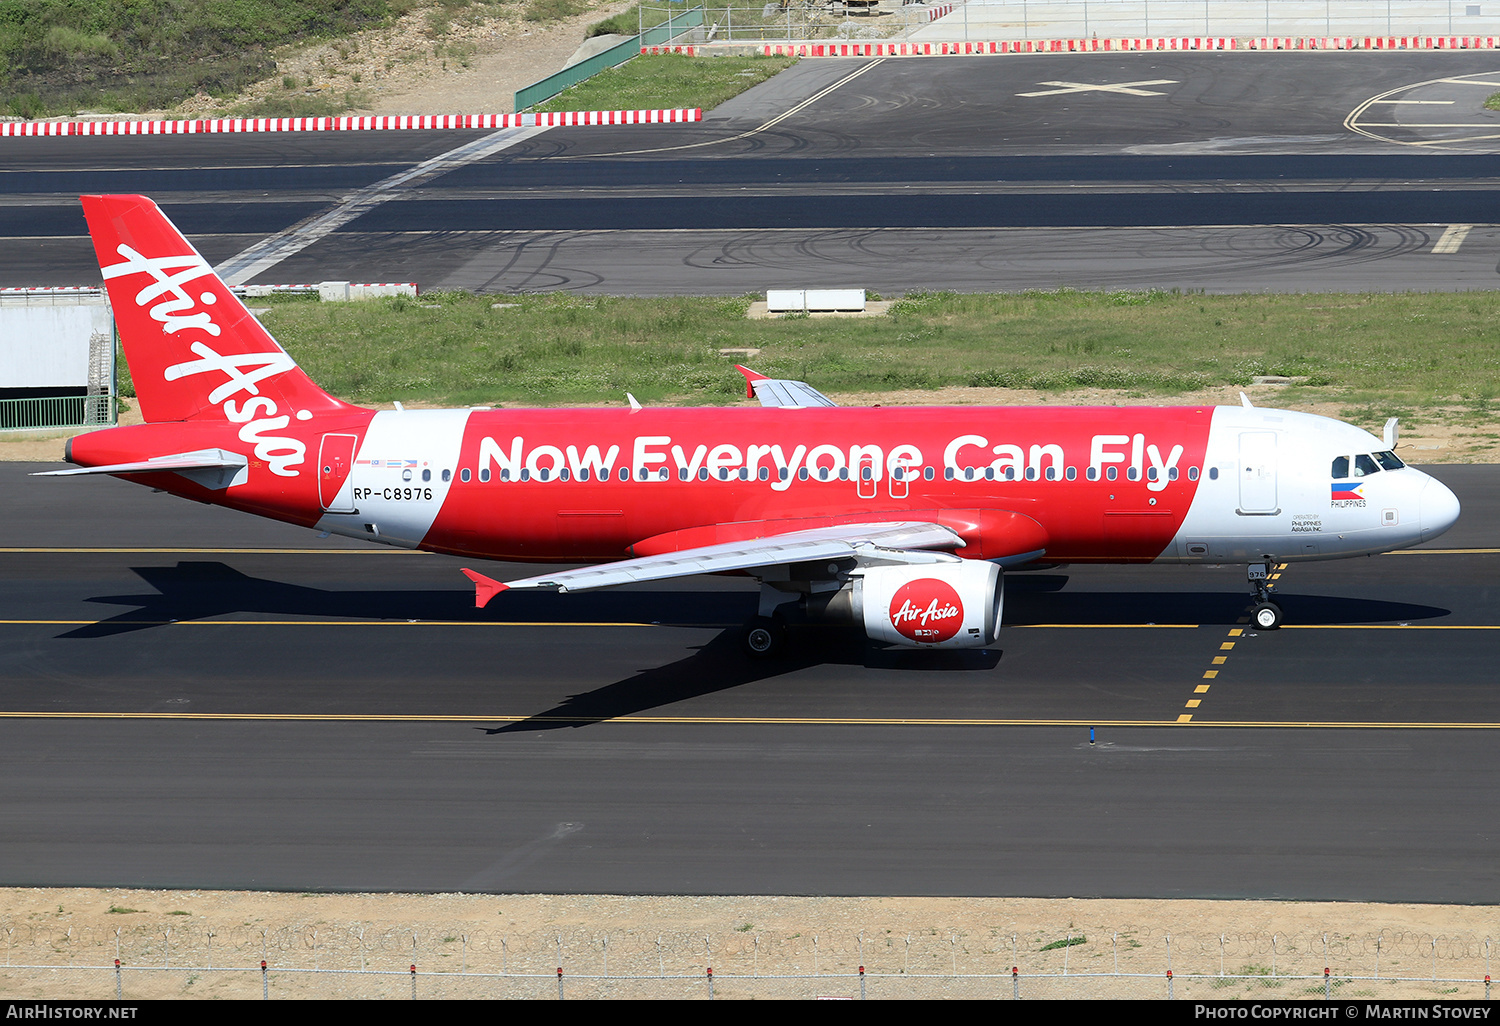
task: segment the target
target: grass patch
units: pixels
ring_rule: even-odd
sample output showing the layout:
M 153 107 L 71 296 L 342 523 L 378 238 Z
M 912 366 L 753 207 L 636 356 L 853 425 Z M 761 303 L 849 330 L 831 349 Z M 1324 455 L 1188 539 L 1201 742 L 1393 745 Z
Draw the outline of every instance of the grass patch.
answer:
M 1496 111 L 1500 111 L 1500 91 L 1492 94 L 1483 102 L 1484 109 Z
M 649 28 L 668 20 L 669 16 L 679 14 L 695 5 L 691 4 L 674 5 L 658 3 L 651 7 L 643 7 L 640 3 L 633 8 L 592 25 L 586 30 L 585 38 L 592 38 L 600 35 L 611 34 L 636 35 L 645 28 Z
M 318 383 L 350 401 L 529 405 L 619 403 L 627 389 L 645 401 L 693 405 L 730 403 L 743 397 L 744 382 L 720 348 L 761 348 L 751 365 L 768 375 L 806 380 L 827 393 L 872 393 L 991 383 L 1058 393 L 1083 387 L 1132 391 L 1164 400 L 1202 387 L 1243 385 L 1259 373 L 1306 376 L 1310 383 L 1278 392 L 1278 404 L 1335 400 L 1360 424 L 1377 430 L 1393 408 L 1417 413 L 1436 404 L 1473 408 L 1476 425 L 1500 393 L 1500 292 L 1337 296 L 1260 295 L 1230 296 L 1059 291 L 1006 294 L 913 293 L 896 303 L 889 317 L 861 319 L 746 320 L 749 297 L 618 298 L 552 293 L 503 297 L 508 308 L 493 309 L 500 297 L 453 292 L 340 305 L 270 298 L 265 324 Z
M 384 21 L 407 7 L 401 0 L 88 0 L 0 0 L 0 113 L 33 117 L 89 110 L 116 112 L 171 106 L 201 91 L 217 96 L 229 96 L 276 70 L 268 51 L 278 46 L 307 38 L 343 35 Z
M 589 5 L 583 0 L 527 0 L 523 13 L 523 19 L 534 22 L 555 20 L 574 16 L 587 10 Z
M 1056 950 L 1087 943 L 1086 937 L 1080 935 L 1058 940 L 1045 945 L 1038 949 L 1041 952 Z
M 766 80 L 795 63 L 795 57 L 693 57 L 665 54 L 639 56 L 619 67 L 605 71 L 530 109 L 540 111 L 700 108 L 707 110 Z
M 351 89 L 342 91 L 323 90 L 294 93 L 273 93 L 259 100 L 235 105 L 230 116 L 268 118 L 311 117 L 329 117 L 342 115 L 353 109 L 365 106 L 369 95 L 363 90 Z

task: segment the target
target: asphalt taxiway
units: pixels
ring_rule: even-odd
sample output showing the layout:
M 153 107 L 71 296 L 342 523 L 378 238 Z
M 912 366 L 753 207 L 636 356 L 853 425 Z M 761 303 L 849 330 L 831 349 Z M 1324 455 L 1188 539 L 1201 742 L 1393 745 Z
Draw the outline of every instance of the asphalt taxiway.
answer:
M 112 480 L 33 480 L 15 464 L 0 467 L 1 768 L 8 784 L 0 872 L 12 884 L 645 893 L 865 893 L 1251 897 L 1485 903 L 1500 893 L 1494 855 L 1500 707 L 1493 665 L 1499 627 L 1500 471 L 1490 467 L 1433 467 L 1465 503 L 1458 527 L 1422 551 L 1295 567 L 1277 583 L 1289 625 L 1276 633 L 1250 631 L 1240 569 L 1075 567 L 1008 576 L 1003 642 L 994 652 L 941 654 L 884 650 L 847 631 L 808 631 L 785 660 L 761 665 L 739 656 L 734 627 L 754 609 L 751 583 L 714 577 L 578 595 L 508 595 L 477 612 L 457 559 L 372 548 L 185 502 Z

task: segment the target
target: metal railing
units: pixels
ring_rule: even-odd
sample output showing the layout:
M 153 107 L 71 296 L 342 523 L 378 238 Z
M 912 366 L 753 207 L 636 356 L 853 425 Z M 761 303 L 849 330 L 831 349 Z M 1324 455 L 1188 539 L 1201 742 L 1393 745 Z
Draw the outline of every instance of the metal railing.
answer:
M 0 431 L 105 426 L 115 423 L 115 397 L 108 395 L 0 399 Z

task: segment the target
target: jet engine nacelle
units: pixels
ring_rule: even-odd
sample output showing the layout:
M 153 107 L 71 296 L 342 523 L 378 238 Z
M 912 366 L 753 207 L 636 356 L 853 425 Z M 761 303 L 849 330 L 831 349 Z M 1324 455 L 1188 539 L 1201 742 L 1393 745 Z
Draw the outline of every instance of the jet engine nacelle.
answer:
M 905 647 L 926 648 L 982 648 L 998 641 L 1003 601 L 1003 575 L 998 564 L 976 560 L 920 566 L 887 566 L 865 569 L 857 597 L 865 630 L 870 638 Z

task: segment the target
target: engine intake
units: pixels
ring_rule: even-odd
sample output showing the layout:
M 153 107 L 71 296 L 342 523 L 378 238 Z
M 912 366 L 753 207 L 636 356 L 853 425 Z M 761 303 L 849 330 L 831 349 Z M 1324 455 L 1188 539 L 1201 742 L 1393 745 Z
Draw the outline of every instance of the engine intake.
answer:
M 1003 606 L 1003 574 L 998 564 L 977 560 L 916 567 L 894 566 L 868 568 L 854 584 L 852 595 L 853 606 L 869 638 L 900 646 L 918 648 L 981 648 L 998 642 Z

